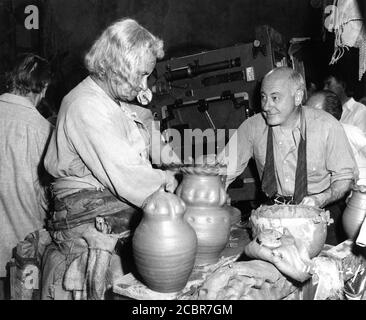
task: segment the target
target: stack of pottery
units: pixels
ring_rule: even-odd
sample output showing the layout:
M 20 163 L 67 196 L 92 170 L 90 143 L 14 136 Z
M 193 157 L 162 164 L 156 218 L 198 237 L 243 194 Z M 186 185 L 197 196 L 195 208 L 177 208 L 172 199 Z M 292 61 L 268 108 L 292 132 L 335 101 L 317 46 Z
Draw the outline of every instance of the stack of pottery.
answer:
M 144 282 L 151 290 L 166 293 L 176 292 L 182 290 L 185 286 L 193 270 L 197 246 L 197 238 L 195 232 L 192 228 L 183 218 L 186 208 L 185 204 L 180 198 L 173 194 L 166 192 L 161 188 L 147 199 L 143 207 L 144 213 L 142 220 L 136 229 L 132 241 L 133 251 L 136 267 Z
M 195 265 L 215 263 L 219 260 L 220 254 L 225 247 L 229 239 L 231 222 L 230 219 L 230 212 L 226 203 L 227 196 L 220 174 L 220 167 L 216 165 L 187 165 L 180 168 L 183 175 L 182 181 L 178 187 L 176 193 L 185 202 L 187 209 L 184 218 L 193 228 L 196 232 L 198 243 L 196 259 Z
M 342 218 L 342 222 L 344 230 L 349 239 L 354 240 L 358 234 L 366 215 L 366 186 L 360 185 L 355 185 L 352 190 L 351 197 L 348 199 L 347 206 L 343 213 Z

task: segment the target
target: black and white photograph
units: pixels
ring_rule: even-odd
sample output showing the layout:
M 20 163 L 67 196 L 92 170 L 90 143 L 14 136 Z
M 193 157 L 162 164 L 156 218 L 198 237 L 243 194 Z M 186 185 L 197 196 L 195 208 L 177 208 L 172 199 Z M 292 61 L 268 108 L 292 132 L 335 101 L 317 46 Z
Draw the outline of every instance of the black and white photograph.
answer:
M 256 299 L 278 304 L 301 301 L 308 304 L 315 300 L 342 304 L 352 300 L 366 300 L 366 0 L 0 0 L 0 300 L 30 300 L 40 310 L 43 300 L 109 300 L 128 318 L 226 318 L 242 314 Z

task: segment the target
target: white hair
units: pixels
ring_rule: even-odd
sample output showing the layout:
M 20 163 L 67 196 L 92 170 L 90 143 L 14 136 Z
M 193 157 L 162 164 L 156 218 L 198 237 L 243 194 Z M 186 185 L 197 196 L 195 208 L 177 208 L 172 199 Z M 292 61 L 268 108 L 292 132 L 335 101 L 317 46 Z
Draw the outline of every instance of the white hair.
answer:
M 150 54 L 157 58 L 161 58 L 164 56 L 163 41 L 148 31 L 134 20 L 129 18 L 125 18 L 114 23 L 108 27 L 94 43 L 85 57 L 85 64 L 90 74 L 103 81 L 111 81 L 124 86 L 126 90 L 130 90 L 136 86 L 137 76 L 136 78 L 135 69 L 144 55 Z

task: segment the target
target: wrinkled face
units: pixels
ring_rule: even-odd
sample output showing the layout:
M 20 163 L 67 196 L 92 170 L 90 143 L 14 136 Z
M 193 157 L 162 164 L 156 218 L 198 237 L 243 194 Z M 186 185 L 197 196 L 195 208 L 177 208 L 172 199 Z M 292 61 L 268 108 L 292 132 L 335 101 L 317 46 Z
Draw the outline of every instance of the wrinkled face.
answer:
M 156 58 L 151 53 L 147 53 L 143 55 L 135 65 L 133 69 L 134 77 L 135 77 L 134 86 L 131 91 L 131 93 L 129 97 L 129 101 L 135 99 L 137 95 L 140 91 L 144 91 L 148 89 L 148 78 L 153 71 L 155 67 L 156 63 Z
M 135 99 L 140 91 L 148 89 L 147 81 L 149 76 L 153 71 L 156 63 L 156 59 L 154 55 L 149 52 L 145 52 L 132 67 L 131 71 L 133 79 L 130 79 L 131 85 L 123 81 L 109 81 L 108 85 L 110 93 L 114 97 L 118 100 L 124 100 L 131 101 Z
M 335 93 L 340 99 L 345 93 L 345 92 L 344 88 L 341 83 L 340 83 L 332 76 L 331 76 L 327 78 L 324 83 L 324 90 L 329 90 Z
M 262 113 L 266 121 L 269 126 L 286 125 L 288 121 L 293 115 L 297 110 L 295 102 L 295 96 L 293 92 L 292 86 L 290 82 L 287 78 L 279 77 L 275 75 L 268 75 L 263 81 L 261 91 L 261 99 Z
M 306 102 L 306 106 L 312 107 L 318 109 L 323 109 L 324 96 L 323 96 L 319 94 L 312 94 L 314 95 L 310 96 Z

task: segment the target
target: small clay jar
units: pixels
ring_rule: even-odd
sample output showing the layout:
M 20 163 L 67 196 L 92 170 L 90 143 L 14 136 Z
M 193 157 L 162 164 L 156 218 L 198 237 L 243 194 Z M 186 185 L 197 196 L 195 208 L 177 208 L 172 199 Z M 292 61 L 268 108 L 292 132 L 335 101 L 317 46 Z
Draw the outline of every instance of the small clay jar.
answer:
M 220 254 L 225 247 L 229 239 L 231 222 L 230 217 L 230 211 L 226 205 L 227 195 L 222 182 L 221 177 L 215 167 L 206 166 L 200 167 L 199 166 L 191 167 L 187 166 L 182 168 L 183 178 L 181 183 L 176 190 L 177 195 L 186 203 L 187 209 L 184 217 L 189 224 L 193 227 L 196 232 L 198 240 L 198 245 L 195 265 L 199 265 L 211 263 L 215 263 L 219 260 Z
M 183 218 L 186 208 L 185 203 L 178 197 L 174 194 L 166 192 L 161 187 L 157 192 L 153 193 L 145 202 L 143 209 L 144 213 L 141 221 L 134 233 L 132 241 L 133 253 L 137 270 L 141 276 L 145 284 L 152 290 L 167 293 L 176 292 L 182 290 L 185 286 L 193 269 L 197 247 L 197 239 L 195 231 Z

